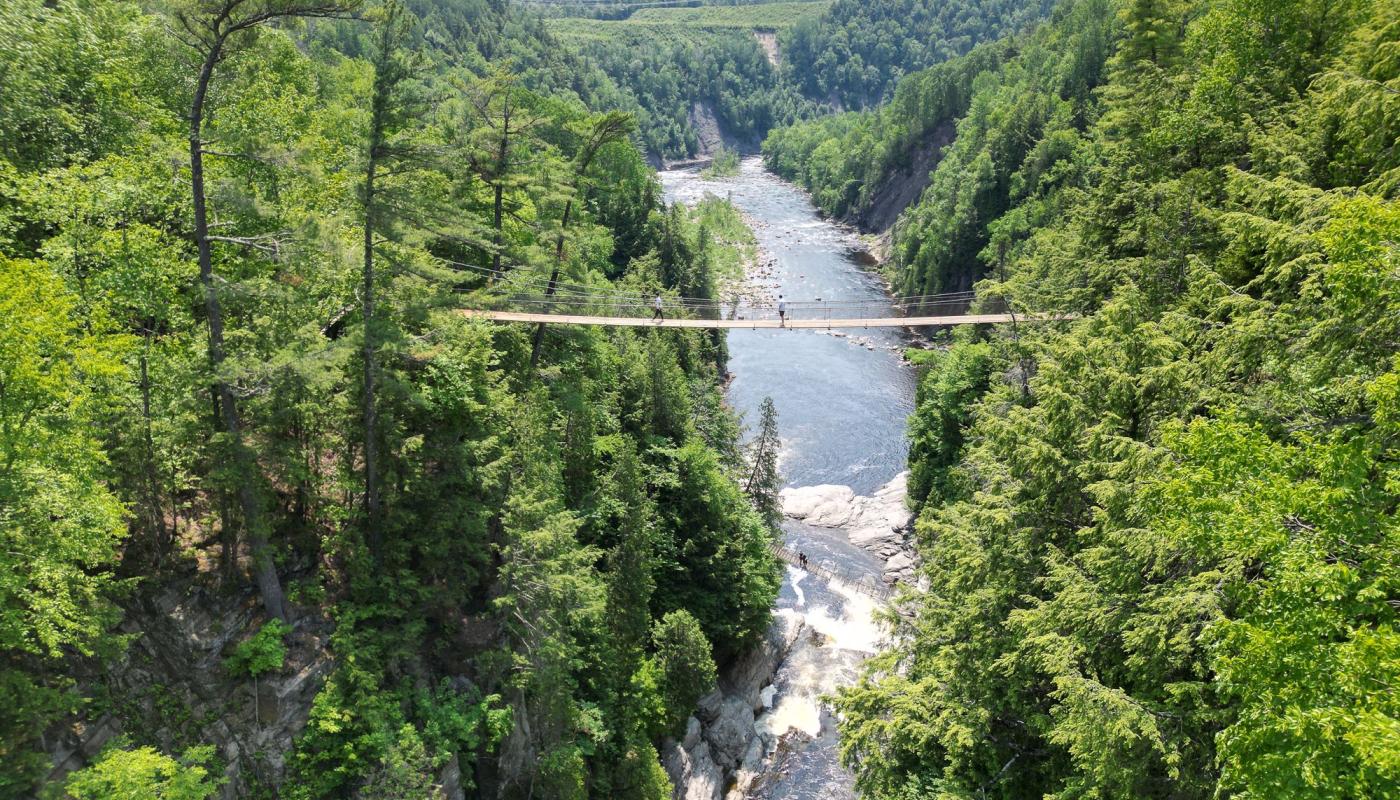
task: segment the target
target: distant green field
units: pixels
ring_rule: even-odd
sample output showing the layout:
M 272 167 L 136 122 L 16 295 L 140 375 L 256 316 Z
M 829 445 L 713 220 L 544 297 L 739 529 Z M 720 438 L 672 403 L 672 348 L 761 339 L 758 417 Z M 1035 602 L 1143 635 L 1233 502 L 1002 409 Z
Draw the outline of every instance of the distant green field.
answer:
M 547 18 L 546 22 L 550 29 L 560 35 L 594 38 L 607 36 L 610 31 L 640 28 L 660 28 L 778 30 L 792 26 L 800 19 L 819 16 L 830 6 L 833 0 L 808 0 L 804 2 L 780 2 L 732 6 L 708 6 L 677 8 L 645 8 L 637 10 L 628 19 L 615 21 L 577 18 Z

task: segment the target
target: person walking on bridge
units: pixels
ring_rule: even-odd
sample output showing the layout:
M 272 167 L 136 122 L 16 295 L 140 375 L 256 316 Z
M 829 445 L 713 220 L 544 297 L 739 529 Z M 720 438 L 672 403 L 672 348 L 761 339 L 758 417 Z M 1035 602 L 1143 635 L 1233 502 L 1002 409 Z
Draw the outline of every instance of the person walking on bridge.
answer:
M 787 304 L 782 295 L 779 295 L 777 304 L 780 321 L 780 327 L 785 326 L 785 317 L 787 308 Z
M 655 321 L 659 320 L 664 321 L 663 304 L 662 295 L 658 294 L 654 296 L 653 305 L 653 313 L 652 320 Z

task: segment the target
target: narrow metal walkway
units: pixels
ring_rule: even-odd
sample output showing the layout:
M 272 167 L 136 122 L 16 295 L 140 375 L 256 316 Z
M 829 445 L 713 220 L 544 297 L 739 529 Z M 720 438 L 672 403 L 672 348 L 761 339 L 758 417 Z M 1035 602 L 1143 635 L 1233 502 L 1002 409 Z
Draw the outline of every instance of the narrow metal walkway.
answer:
M 867 318 L 792 319 L 784 323 L 774 319 L 710 319 L 668 318 L 657 321 L 642 317 L 609 317 L 466 309 L 461 311 L 465 316 L 506 322 L 542 323 L 576 325 L 687 328 L 708 329 L 725 328 L 748 329 L 810 329 L 941 326 L 946 325 L 1007 323 L 1012 321 L 1033 322 L 1069 319 L 1064 316 L 993 314 L 976 314 Z
M 882 584 L 876 585 L 869 576 L 857 576 L 828 567 L 810 560 L 805 566 L 800 562 L 799 554 L 788 548 L 775 543 L 770 543 L 769 548 L 779 559 L 807 572 L 823 578 L 832 583 L 837 583 L 882 602 L 888 602 L 895 594 L 894 588 Z

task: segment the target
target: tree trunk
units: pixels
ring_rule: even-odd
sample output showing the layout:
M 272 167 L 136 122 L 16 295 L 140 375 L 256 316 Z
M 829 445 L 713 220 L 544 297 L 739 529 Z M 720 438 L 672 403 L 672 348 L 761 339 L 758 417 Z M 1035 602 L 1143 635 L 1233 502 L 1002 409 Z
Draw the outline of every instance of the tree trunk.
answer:
M 365 507 L 367 540 L 373 557 L 377 559 L 382 548 L 382 533 L 378 526 L 379 509 L 378 474 L 377 470 L 378 450 L 376 436 L 377 411 L 375 401 L 376 343 L 374 315 L 374 253 L 373 240 L 375 224 L 375 187 L 382 123 L 381 106 L 377 103 L 372 122 L 364 196 L 365 208 L 363 252 L 363 394 L 362 405 L 364 448 Z
M 503 201 L 504 185 L 508 171 L 510 125 L 511 115 L 509 90 L 508 89 L 503 103 L 501 135 L 497 153 L 494 191 L 493 224 L 494 231 L 492 265 L 494 272 L 491 280 L 500 280 L 502 263 L 501 250 L 503 243 Z
M 224 43 L 222 37 L 212 44 L 201 67 L 191 108 L 189 143 L 195 240 L 197 245 L 200 280 L 203 290 L 209 329 L 208 351 L 223 428 L 229 437 L 239 475 L 238 496 L 253 562 L 254 571 L 264 607 L 269 614 L 285 621 L 286 612 L 283 594 L 263 525 L 262 516 L 254 489 L 256 463 L 243 441 L 235 397 L 232 388 L 220 373 L 225 359 L 222 311 L 213 274 L 211 246 L 209 236 L 202 155 L 202 114 L 207 91 Z
M 140 358 L 140 384 L 146 469 L 147 512 L 150 516 L 149 522 L 156 536 L 156 559 L 159 564 L 169 552 L 173 544 L 173 538 L 168 534 L 160 501 L 160 491 L 153 436 L 151 406 L 151 388 L 148 365 L 151 336 L 150 326 L 146 325 L 143 348 Z
M 573 202 L 571 197 L 566 203 L 562 218 L 560 231 L 556 239 L 555 262 L 545 293 L 546 299 L 554 295 L 557 282 L 559 278 L 564 257 L 565 229 L 570 219 Z M 530 363 L 532 369 L 536 367 L 542 343 L 546 323 L 539 323 L 534 333 Z

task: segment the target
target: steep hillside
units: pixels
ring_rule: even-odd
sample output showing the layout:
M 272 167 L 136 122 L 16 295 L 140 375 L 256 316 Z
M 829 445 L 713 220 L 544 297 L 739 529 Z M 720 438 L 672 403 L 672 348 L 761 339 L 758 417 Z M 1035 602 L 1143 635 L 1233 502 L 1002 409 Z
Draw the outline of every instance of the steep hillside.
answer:
M 762 148 L 769 169 L 807 188 L 819 209 L 875 233 L 887 230 L 902 211 L 921 196 L 931 172 L 951 142 L 957 121 L 967 113 L 978 77 L 994 71 L 1018 53 L 1022 40 L 1010 38 L 976 48 L 969 54 L 909 76 L 900 82 L 891 101 L 872 111 L 853 112 L 816 118 L 771 131 Z
M 1045 16 L 1054 5 L 1052 0 L 954 0 L 837 0 L 821 18 L 803 20 L 784 33 L 781 43 L 787 55 L 784 67 L 785 75 L 806 96 L 831 102 L 842 108 L 857 109 L 873 106 L 890 97 L 901 77 L 969 52 L 978 43 L 992 41 L 1029 26 Z
M 338 797 L 670 797 L 654 746 L 675 732 L 722 666 L 761 638 L 779 582 L 767 524 L 741 489 L 736 422 L 721 402 L 724 341 L 693 332 L 516 329 L 469 321 L 454 310 L 501 284 L 544 287 L 556 273 L 571 291 L 704 295 L 741 256 L 734 215 L 663 208 L 626 116 L 585 108 L 543 31 L 521 33 L 505 10 L 460 2 L 362 5 L 350 2 L 20 2 L 0 6 L 0 13 L 0 361 L 0 687 L 0 797 Z M 746 480 L 754 499 L 770 504 L 776 488 Z M 514 73 L 498 59 L 518 52 Z
M 550 16 L 546 25 L 566 44 L 602 70 L 640 112 L 644 142 L 652 154 L 668 161 L 710 154 L 695 123 L 712 115 L 731 145 L 755 150 L 770 129 L 806 119 L 819 119 L 833 110 L 864 107 L 886 97 L 900 76 L 967 52 L 974 46 L 1030 24 L 1047 14 L 1049 3 L 1008 0 L 936 6 L 922 2 L 862 4 L 812 1 L 633 9 L 620 20 Z M 772 46 L 759 37 L 776 36 Z M 567 13 L 551 4 L 551 13 Z
M 901 290 L 920 293 L 977 284 L 982 301 L 1078 315 L 1077 321 L 962 331 L 919 359 L 925 370 L 912 427 L 910 494 L 920 506 L 917 531 L 928 590 L 908 598 L 895 650 L 872 661 L 864 683 L 840 694 L 844 755 L 866 797 L 1394 798 L 1400 785 L 1400 704 L 1391 688 L 1400 678 L 1400 525 L 1396 522 L 1400 352 L 1396 242 L 1400 240 L 1400 9 L 1391 0 L 1325 6 L 1078 1 L 1060 12 L 1061 30 L 1028 39 L 1017 57 L 975 79 L 969 108 L 921 200 L 896 226 L 894 265 Z M 1113 41 L 1102 84 L 1071 79 L 1105 41 Z

